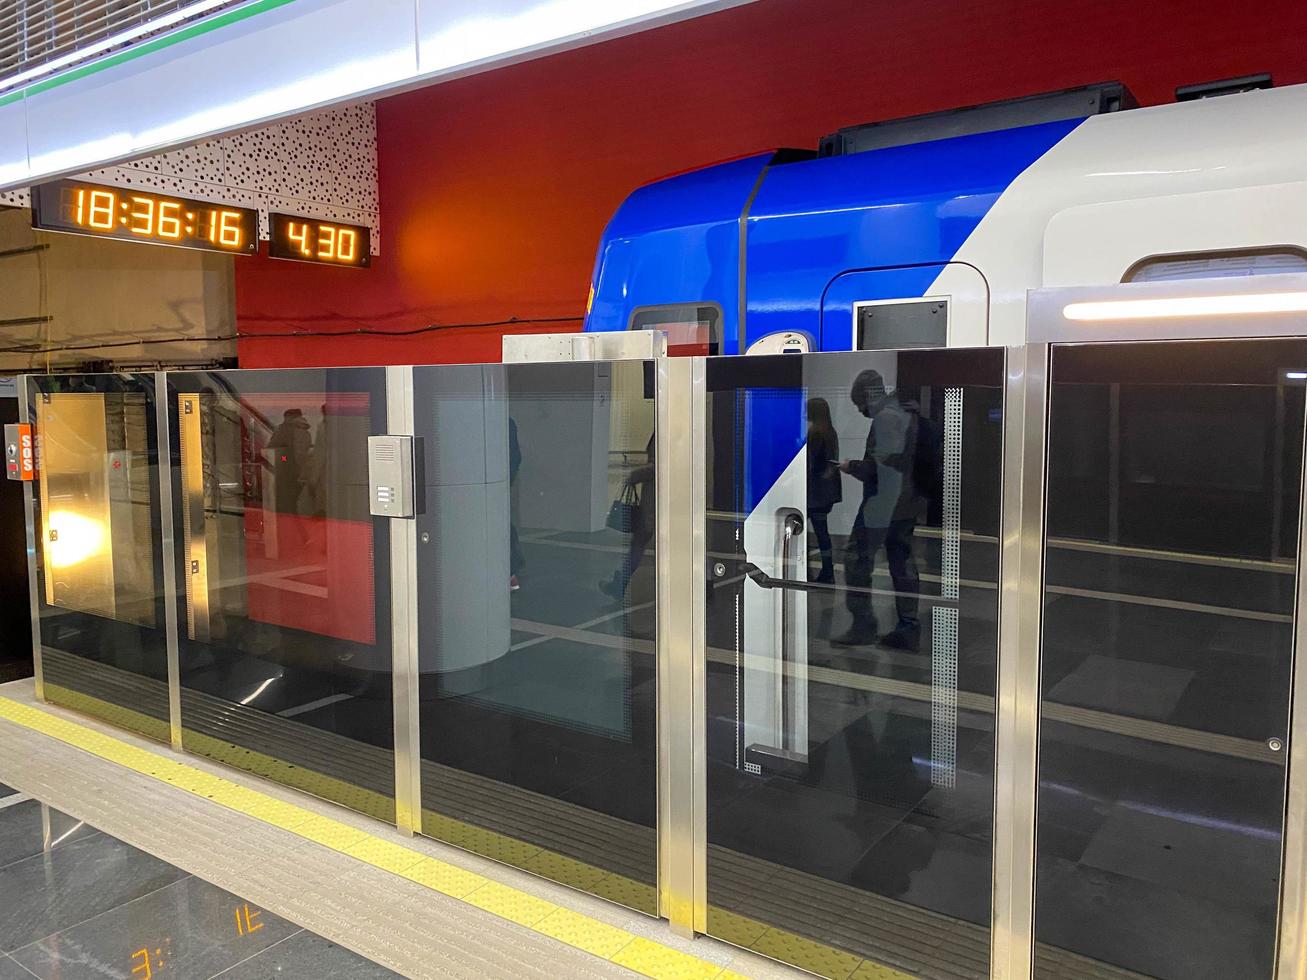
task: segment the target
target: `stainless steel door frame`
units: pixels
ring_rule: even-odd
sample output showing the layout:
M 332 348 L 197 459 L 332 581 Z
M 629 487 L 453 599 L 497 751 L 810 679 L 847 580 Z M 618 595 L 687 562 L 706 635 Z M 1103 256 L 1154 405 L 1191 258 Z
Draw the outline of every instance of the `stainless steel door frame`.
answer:
M 659 912 L 679 935 L 691 936 L 707 929 L 706 870 L 705 628 L 707 580 L 705 543 L 706 387 L 706 358 L 663 358 L 656 360 L 656 505 L 658 788 Z
M 1032 971 L 1039 700 L 1040 639 L 1042 626 L 1043 536 L 1044 527 L 1049 344 L 1040 343 L 1007 349 L 1004 401 L 1003 465 L 999 626 L 999 666 L 996 713 L 995 780 L 992 923 L 990 971 L 991 980 L 1028 980 Z
M 1307 571 L 1304 567 L 1303 554 L 1307 544 L 1307 477 L 1300 484 L 1297 568 L 1297 589 L 1294 610 L 1294 656 L 1289 721 L 1289 749 L 1283 851 L 1276 974 L 1277 980 L 1307 980 L 1307 653 Z M 1305 432 L 1304 457 L 1307 461 L 1307 436 Z
M 1005 476 L 1020 472 L 1021 500 L 1004 499 L 1002 601 L 1000 621 L 999 780 L 996 815 L 1004 846 L 1011 848 L 1006 863 L 1000 862 L 996 837 L 993 979 L 1028 980 L 1033 970 L 1033 910 L 1036 839 L 1035 824 L 1038 775 L 1039 666 L 1042 658 L 1042 585 L 1047 453 L 1048 375 L 1052 345 L 1307 337 L 1307 275 L 1277 275 L 1230 279 L 1213 279 L 1032 290 L 1028 297 L 1027 345 L 1016 355 L 1026 362 L 1023 382 L 1010 355 L 1008 385 L 1024 386 L 1024 419 L 1005 419 Z M 1307 574 L 1302 555 L 1307 539 L 1307 473 L 1300 486 L 1288 765 L 1275 964 L 1275 980 L 1307 980 L 1307 697 L 1299 696 L 1307 684 Z M 1010 453 L 1020 444 L 1020 460 Z
M 395 790 L 395 817 L 397 830 L 410 836 L 421 830 L 422 822 L 418 609 L 416 560 L 417 521 L 401 518 L 390 518 L 391 561 L 392 673 L 394 710 Z M 414 431 L 413 367 L 409 366 L 387 366 L 386 371 L 387 434 L 412 436 Z
M 170 746 L 175 751 L 182 750 L 182 733 L 178 620 L 177 610 L 178 600 L 173 514 L 173 483 L 172 448 L 170 418 L 174 407 L 170 401 L 166 372 L 158 372 L 154 374 L 157 435 L 157 474 L 159 498 L 166 643 Z

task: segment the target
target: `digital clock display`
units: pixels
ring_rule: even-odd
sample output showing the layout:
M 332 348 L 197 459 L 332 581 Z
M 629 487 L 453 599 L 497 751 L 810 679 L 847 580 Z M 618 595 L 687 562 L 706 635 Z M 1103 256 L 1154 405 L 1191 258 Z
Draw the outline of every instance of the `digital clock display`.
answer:
M 269 255 L 275 258 L 351 267 L 370 267 L 370 232 L 367 226 L 352 225 L 273 212 L 269 216 L 270 241 Z
M 114 187 L 78 181 L 62 180 L 33 187 L 33 227 L 122 240 L 136 241 L 237 254 L 253 254 L 257 251 L 258 235 L 257 211 L 249 209 L 215 204 L 136 189 Z

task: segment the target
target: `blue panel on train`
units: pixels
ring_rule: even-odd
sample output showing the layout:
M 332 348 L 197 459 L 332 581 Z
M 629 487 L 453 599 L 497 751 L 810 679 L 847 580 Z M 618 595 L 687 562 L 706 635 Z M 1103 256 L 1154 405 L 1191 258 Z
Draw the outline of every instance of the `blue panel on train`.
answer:
M 823 292 L 835 277 L 849 270 L 949 261 L 1013 179 L 1083 121 L 1076 119 L 771 167 L 749 214 L 747 249 L 747 341 L 785 330 L 800 330 L 814 338 L 817 349 L 838 349 L 821 336 L 820 314 Z M 883 277 L 878 283 L 884 295 L 856 297 L 865 300 L 919 296 L 929 284 L 919 272 L 905 269 L 901 285 Z M 843 329 L 839 342 L 848 350 L 849 328 Z
M 636 190 L 623 203 L 606 228 L 596 266 L 598 279 L 585 330 L 627 330 L 632 312 L 642 307 L 675 304 L 717 304 L 722 312 L 723 353 L 735 353 L 738 325 L 739 218 L 760 174 L 772 155 L 768 153 L 677 176 Z
M 739 502 L 741 515 L 750 514 L 806 444 L 807 435 L 806 394 L 802 389 L 752 388 L 745 392 L 744 433 L 738 440 L 740 461 L 739 484 L 742 488 L 743 499 Z

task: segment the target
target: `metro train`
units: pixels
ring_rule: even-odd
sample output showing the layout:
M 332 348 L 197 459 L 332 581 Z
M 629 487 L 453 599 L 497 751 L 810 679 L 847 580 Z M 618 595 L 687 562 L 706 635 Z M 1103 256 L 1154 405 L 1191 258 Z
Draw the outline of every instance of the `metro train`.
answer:
M 593 273 L 587 332 L 670 326 L 669 342 L 723 354 L 788 350 L 832 351 L 897 347 L 1003 345 L 1024 341 L 1026 290 L 1043 286 L 1091 285 L 1181 277 L 1307 271 L 1307 85 L 1258 90 L 1138 109 L 1123 86 L 1106 84 L 1012 102 L 856 127 L 824 139 L 820 151 L 778 150 L 708 167 L 641 186 L 622 203 L 603 232 Z

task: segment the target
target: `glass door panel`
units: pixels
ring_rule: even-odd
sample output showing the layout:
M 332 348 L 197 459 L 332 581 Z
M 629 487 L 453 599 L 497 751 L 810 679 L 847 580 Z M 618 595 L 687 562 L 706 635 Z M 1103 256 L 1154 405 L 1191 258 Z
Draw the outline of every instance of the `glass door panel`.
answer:
M 178 466 L 174 477 L 179 593 L 183 608 L 178 616 L 184 748 L 250 770 L 389 821 L 394 819 L 393 710 L 388 528 L 384 519 L 369 516 L 367 437 L 387 432 L 384 369 L 335 369 L 169 373 Z
M 1041 686 L 1035 975 L 1050 979 L 1110 968 L 1163 978 L 1271 977 L 1276 934 L 1296 573 L 1295 552 L 1303 437 L 1305 342 L 1300 339 L 1053 346 L 1049 389 L 1048 490 Z
M 423 819 L 424 833 L 649 913 L 657 914 L 655 711 L 654 397 L 652 361 L 421 367 L 414 369 L 415 433 L 422 441 L 425 494 L 417 529 Z
M 709 359 L 708 365 L 707 565 L 712 583 L 707 620 L 707 932 L 828 977 L 885 967 L 922 977 L 985 977 L 989 971 L 992 829 L 1004 354 L 1001 349 L 945 349 Z
M 30 377 L 28 381 L 29 409 L 36 444 L 37 470 L 34 492 L 41 644 L 46 698 L 163 741 L 168 741 L 167 645 L 164 629 L 155 389 L 154 375 L 66 375 Z

